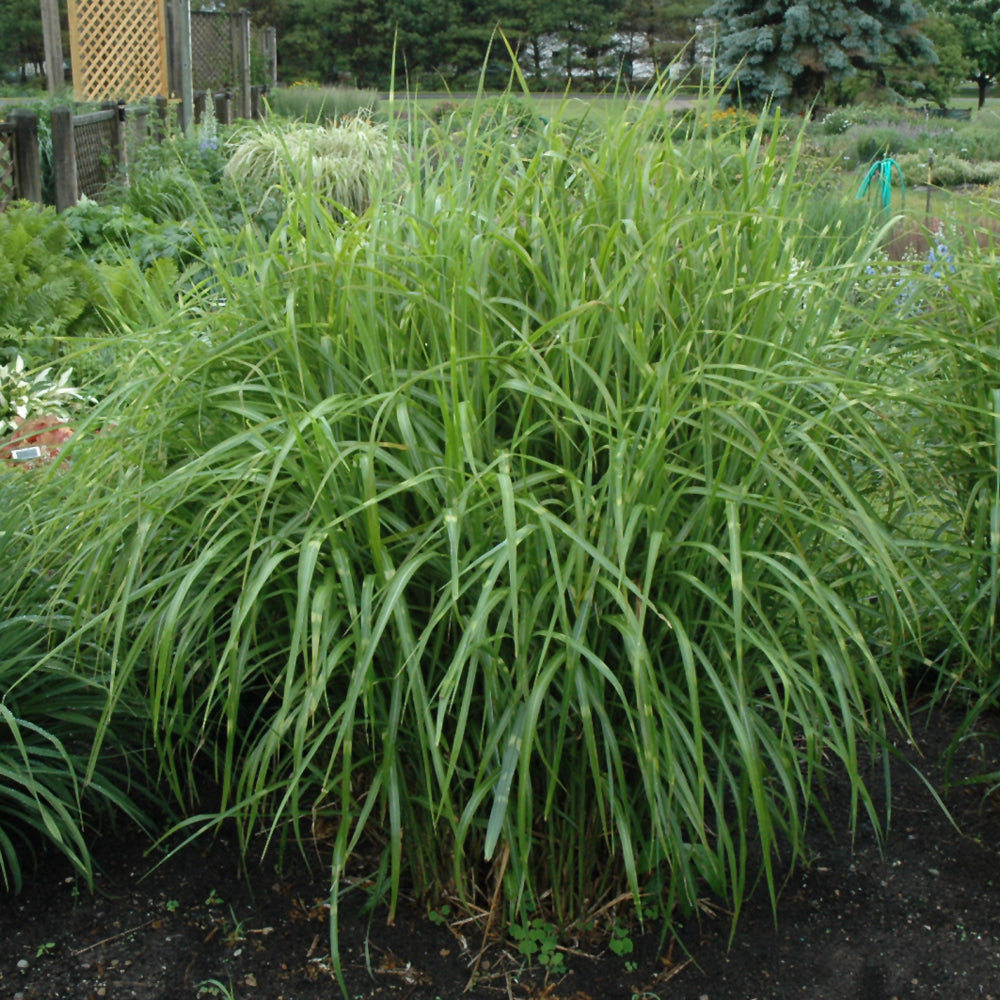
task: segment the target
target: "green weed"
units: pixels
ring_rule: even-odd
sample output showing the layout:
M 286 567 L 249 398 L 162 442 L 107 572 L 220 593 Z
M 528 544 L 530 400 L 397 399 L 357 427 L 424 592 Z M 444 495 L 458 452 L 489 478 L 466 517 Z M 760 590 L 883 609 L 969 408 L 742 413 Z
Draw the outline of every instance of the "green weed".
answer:
M 565 957 L 559 949 L 558 935 L 555 926 L 549 922 L 535 919 L 524 924 L 512 924 L 508 931 L 515 942 L 519 953 L 523 955 L 531 962 L 537 962 L 554 974 L 559 974 L 565 971 Z

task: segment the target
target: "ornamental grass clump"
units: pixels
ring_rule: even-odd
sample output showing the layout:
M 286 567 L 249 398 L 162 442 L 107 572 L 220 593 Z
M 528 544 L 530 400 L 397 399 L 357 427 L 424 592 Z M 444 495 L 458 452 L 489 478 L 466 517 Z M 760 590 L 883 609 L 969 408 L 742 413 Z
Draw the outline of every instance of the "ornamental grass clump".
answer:
M 911 395 L 905 448 L 921 460 L 912 464 L 923 501 L 908 517 L 926 518 L 936 526 L 933 535 L 925 532 L 910 540 L 910 556 L 933 581 L 938 603 L 925 634 L 923 670 L 939 694 L 975 706 L 962 730 L 972 727 L 980 710 L 996 705 L 1000 690 L 1000 631 L 997 626 L 1000 609 L 1000 339 L 997 322 L 1000 294 L 997 279 L 996 219 L 984 219 L 981 228 L 963 218 L 923 235 L 930 247 L 924 254 L 896 266 L 906 276 L 905 327 L 882 341 L 878 371 L 871 365 L 872 380 L 884 380 L 888 372 L 905 372 L 910 379 L 920 378 L 920 391 Z
M 906 664 L 898 650 L 919 644 L 915 574 L 890 526 L 899 504 L 915 501 L 891 418 L 905 407 L 862 372 L 877 321 L 893 322 L 891 310 L 851 302 L 875 238 L 832 218 L 820 234 L 801 220 L 811 189 L 795 182 L 796 147 L 768 120 L 721 143 L 713 116 L 696 142 L 671 142 L 658 100 L 579 149 L 573 129 L 545 125 L 528 155 L 488 157 L 474 129 L 457 151 L 427 131 L 403 163 L 408 174 L 361 217 L 330 225 L 329 186 L 300 182 L 319 173 L 318 134 L 262 138 L 232 171 L 274 170 L 285 196 L 285 219 L 270 239 L 247 232 L 240 253 L 215 276 L 229 308 L 204 315 L 198 338 L 181 310 L 143 333 L 158 364 L 135 363 L 93 416 L 109 430 L 76 450 L 57 515 L 38 528 L 30 565 L 53 574 L 48 604 L 70 617 L 72 642 L 98 648 L 111 677 L 109 719 L 127 692 L 147 697 L 149 735 L 176 800 L 194 802 L 206 770 L 220 782 L 220 812 L 188 821 L 189 831 L 234 816 L 249 851 L 261 826 L 272 844 L 303 837 L 322 819 L 332 829 L 333 943 L 348 871 L 364 866 L 374 895 L 394 910 L 403 885 L 422 898 L 448 896 L 498 927 L 544 918 L 565 931 L 622 896 L 669 919 L 710 891 L 739 906 L 758 875 L 775 895 L 778 863 L 803 857 L 809 819 L 822 816 L 823 774 L 843 768 L 853 785 L 855 812 L 878 816 L 858 754 L 896 720 Z M 385 158 L 397 158 L 401 137 L 384 132 Z
M 356 215 L 363 213 L 370 203 L 373 189 L 386 170 L 398 165 L 399 147 L 391 144 L 386 128 L 362 114 L 320 124 L 302 122 L 277 126 L 271 123 L 250 125 L 230 137 L 231 152 L 224 174 L 239 186 L 264 189 L 304 186 L 310 188 L 314 196 L 332 204 L 335 211 L 346 210 Z
M 107 823 L 122 819 L 151 828 L 148 810 L 163 801 L 149 791 L 156 786 L 143 753 L 145 724 L 142 707 L 133 703 L 112 722 L 105 713 L 114 681 L 109 659 L 87 644 L 56 651 L 69 620 L 51 607 L 46 578 L 31 573 L 36 533 L 59 507 L 58 491 L 49 492 L 45 480 L 11 475 L 0 462 L 0 486 L 5 500 L 0 514 L 0 563 L 5 567 L 29 567 L 27 575 L 18 579 L 15 594 L 5 587 L 0 618 L 0 891 L 17 893 L 36 862 L 51 857 L 46 851 L 57 850 L 92 887 L 94 867 L 91 851 L 95 832 Z
M 102 822 L 126 819 L 152 829 L 147 811 L 153 780 L 132 740 L 142 741 L 141 727 L 134 724 L 108 731 L 100 726 L 108 697 L 98 675 L 44 656 L 44 667 L 32 662 L 32 657 L 43 658 L 45 624 L 18 619 L 0 624 L 0 649 L 5 653 L 0 672 L 3 693 L 0 702 L 0 885 L 6 891 L 19 892 L 25 875 L 49 848 L 59 851 L 91 887 L 93 882 L 92 837 Z M 90 754 L 98 741 L 103 749 L 95 766 Z

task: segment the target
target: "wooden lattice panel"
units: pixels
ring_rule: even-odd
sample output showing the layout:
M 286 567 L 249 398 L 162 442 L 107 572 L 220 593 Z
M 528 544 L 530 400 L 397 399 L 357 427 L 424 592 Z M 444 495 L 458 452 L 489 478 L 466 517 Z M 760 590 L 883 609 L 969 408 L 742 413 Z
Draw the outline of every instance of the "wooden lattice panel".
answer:
M 192 85 L 194 90 L 218 91 L 228 86 L 233 86 L 238 77 L 234 59 L 230 15 L 222 12 L 191 12 Z
M 167 96 L 167 69 L 165 0 L 69 0 L 69 21 L 74 83 L 77 98 L 83 100 L 125 99 L 130 100 L 154 96 Z
M 14 153 L 13 149 L 14 137 L 13 130 L 0 127 L 0 210 L 2 210 L 9 204 L 16 199 L 17 194 Z
M 96 200 L 101 196 L 107 183 L 114 177 L 114 167 L 108 155 L 114 141 L 114 123 L 111 116 L 92 115 L 80 116 L 85 119 L 85 124 L 74 120 L 73 135 L 74 139 L 78 189 L 79 193 Z

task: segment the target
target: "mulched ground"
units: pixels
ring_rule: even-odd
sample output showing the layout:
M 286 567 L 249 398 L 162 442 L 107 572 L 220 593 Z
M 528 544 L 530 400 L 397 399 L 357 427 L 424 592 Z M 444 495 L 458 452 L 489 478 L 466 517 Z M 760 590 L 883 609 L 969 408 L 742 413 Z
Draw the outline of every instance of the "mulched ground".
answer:
M 965 779 L 1000 770 L 1000 714 L 984 719 L 955 756 L 951 789 L 943 793 L 957 830 L 908 761 L 916 762 L 940 788 L 944 780 L 940 757 L 960 721 L 943 711 L 918 728 L 922 757 L 902 740 L 893 770 L 891 830 L 883 852 L 865 823 L 852 844 L 845 784 L 831 780 L 829 814 L 836 832 L 812 831 L 813 864 L 791 875 L 783 886 L 776 924 L 764 892 L 747 903 L 731 943 L 729 917 L 706 901 L 706 911 L 681 929 L 679 940 L 662 940 L 658 931 L 632 935 L 633 953 L 597 952 L 584 941 L 563 953 L 567 971 L 556 978 L 528 965 L 512 940 L 497 940 L 482 954 L 469 1000 L 608 1000 L 634 997 L 640 1000 L 921 1000 L 925 998 L 1000 1000 L 1000 792 Z M 162 1000 L 230 995 L 261 1000 L 329 1000 L 340 995 L 331 975 L 322 866 L 311 871 L 296 858 L 281 869 L 265 866 L 240 874 L 235 844 L 224 837 L 188 848 L 150 873 L 149 842 L 140 836 L 105 840 L 97 852 L 102 870 L 92 897 L 60 860 L 47 861 L 19 897 L 4 897 L 0 910 L 0 999 L 85 1000 L 98 997 Z M 464 995 L 481 942 L 463 925 L 434 924 L 423 911 L 410 906 L 388 928 L 383 916 L 345 915 L 343 958 L 351 999 L 448 1000 Z

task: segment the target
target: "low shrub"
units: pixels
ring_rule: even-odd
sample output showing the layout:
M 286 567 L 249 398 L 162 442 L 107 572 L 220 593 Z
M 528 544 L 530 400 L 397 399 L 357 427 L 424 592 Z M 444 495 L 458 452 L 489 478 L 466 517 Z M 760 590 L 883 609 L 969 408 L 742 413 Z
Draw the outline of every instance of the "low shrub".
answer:
M 211 118 L 195 128 L 189 136 L 174 134 L 159 142 L 147 142 L 140 147 L 130 166 L 128 183 L 111 190 L 102 199 L 102 203 L 118 205 L 154 223 L 187 223 L 190 228 L 197 219 L 203 232 L 207 221 L 217 230 L 238 230 L 246 221 L 246 210 L 234 185 L 226 179 L 225 168 L 228 156 L 226 141 L 231 129 L 217 127 Z
M 886 155 L 897 157 L 906 153 L 917 153 L 929 145 L 927 131 L 918 124 L 908 124 L 892 125 L 878 124 L 880 125 L 855 125 L 845 134 L 848 141 L 848 152 L 854 165 L 870 164 Z
M 937 134 L 933 144 L 934 153 L 951 153 L 973 161 L 1000 161 L 1000 130 L 994 126 L 984 126 L 974 122 L 970 125 L 965 125 Z
M 848 130 L 851 126 L 857 123 L 849 108 L 835 108 L 824 115 L 818 124 L 824 135 L 839 135 Z
M 904 124 L 913 124 L 913 114 L 901 105 L 885 102 L 877 104 L 854 103 L 843 105 L 831 110 L 832 121 L 848 119 L 853 125 L 871 125 L 892 126 Z M 825 131 L 824 119 L 820 119 L 819 124 L 820 128 Z
M 954 155 L 967 160 L 1000 161 L 1000 133 L 994 128 L 982 126 L 974 120 L 969 123 L 955 123 L 924 117 L 917 113 L 854 107 L 832 109 L 822 120 L 808 126 L 811 142 L 829 156 L 850 167 L 867 164 L 884 155 L 926 154 L 931 148 L 936 155 Z
M 204 229 L 198 230 L 181 216 L 175 220 L 156 221 L 126 205 L 88 200 L 64 211 L 60 217 L 71 232 L 80 252 L 98 263 L 118 263 L 124 255 L 144 270 L 159 260 L 172 260 L 179 269 L 201 257 L 204 250 Z
M 930 171 L 930 182 L 935 186 L 947 188 L 969 185 L 990 186 L 1000 181 L 1000 161 L 971 161 L 952 154 L 938 155 L 936 151 Z M 926 152 L 923 156 L 914 154 L 904 155 L 897 158 L 907 185 L 924 184 L 928 182 L 928 160 Z

